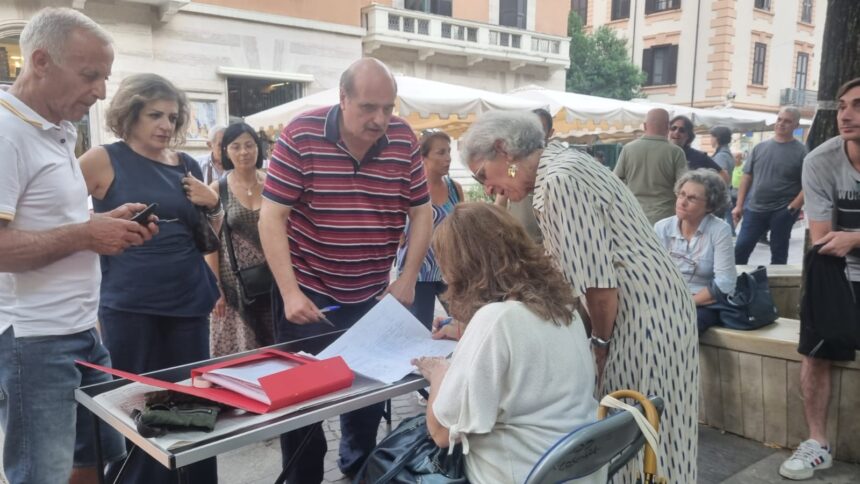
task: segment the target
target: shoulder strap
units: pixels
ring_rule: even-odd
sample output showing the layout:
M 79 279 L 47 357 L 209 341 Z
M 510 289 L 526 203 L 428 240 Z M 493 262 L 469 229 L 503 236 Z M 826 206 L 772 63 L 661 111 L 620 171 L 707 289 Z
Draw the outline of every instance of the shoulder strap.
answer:
M 239 272 L 238 265 L 234 250 L 231 231 L 227 219 L 228 219 L 227 208 L 229 194 L 228 191 L 227 173 L 218 180 L 219 196 L 224 213 L 222 220 L 222 236 L 226 246 L 231 268 L 234 274 Z
M 455 205 L 461 201 L 455 183 L 450 175 L 447 175 L 445 179 L 448 186 L 449 194 L 449 198 Z

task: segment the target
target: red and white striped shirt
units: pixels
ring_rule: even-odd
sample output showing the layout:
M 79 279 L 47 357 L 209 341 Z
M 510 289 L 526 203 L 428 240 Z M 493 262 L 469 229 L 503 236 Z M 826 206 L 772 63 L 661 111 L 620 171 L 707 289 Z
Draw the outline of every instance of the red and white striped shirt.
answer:
M 272 154 L 263 193 L 267 199 L 291 208 L 286 228 L 295 275 L 300 287 L 328 296 L 341 303 L 352 304 L 369 300 L 387 287 L 389 274 L 409 209 L 429 202 L 428 189 L 417 139 L 408 124 L 401 118 L 393 116 L 386 132 L 359 163 L 347 150 L 339 132 L 340 107 L 336 105 L 311 111 L 295 119 L 283 129 Z

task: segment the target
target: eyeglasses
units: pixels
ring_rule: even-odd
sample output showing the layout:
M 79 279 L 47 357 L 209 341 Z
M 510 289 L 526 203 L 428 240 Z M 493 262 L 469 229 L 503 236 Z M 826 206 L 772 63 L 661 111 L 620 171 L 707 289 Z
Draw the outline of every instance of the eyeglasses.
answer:
M 669 254 L 682 274 L 688 274 L 688 282 L 691 282 L 696 273 L 698 264 L 697 261 L 691 258 L 685 254 L 670 250 Z
M 674 132 L 677 131 L 681 134 L 685 134 L 686 132 L 686 128 L 683 126 L 674 125 L 669 127 L 670 131 Z
M 476 172 L 471 176 L 478 184 L 482 186 L 485 184 L 486 180 L 485 167 L 488 161 L 484 161 Z
M 688 203 L 692 205 L 700 204 L 705 202 L 705 200 L 695 195 L 688 195 L 682 191 L 678 193 L 677 192 L 676 196 L 678 200 L 684 200 Z

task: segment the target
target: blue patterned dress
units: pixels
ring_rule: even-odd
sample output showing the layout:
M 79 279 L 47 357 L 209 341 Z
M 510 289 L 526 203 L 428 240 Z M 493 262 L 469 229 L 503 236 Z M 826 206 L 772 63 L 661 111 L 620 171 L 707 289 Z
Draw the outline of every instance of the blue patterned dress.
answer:
M 582 152 L 566 148 L 558 143 L 551 143 L 542 154 L 537 175 L 534 206 L 547 250 L 557 261 L 577 296 L 584 296 L 586 288 L 618 288 L 618 312 L 604 374 L 603 388 L 606 393 L 619 389 L 634 389 L 646 395 L 660 395 L 667 405 L 659 428 L 658 473 L 672 483 L 695 483 L 697 478 L 698 342 L 695 305 L 678 270 L 661 244 L 634 196 L 614 174 Z M 614 482 L 635 483 L 633 464 L 615 476 Z

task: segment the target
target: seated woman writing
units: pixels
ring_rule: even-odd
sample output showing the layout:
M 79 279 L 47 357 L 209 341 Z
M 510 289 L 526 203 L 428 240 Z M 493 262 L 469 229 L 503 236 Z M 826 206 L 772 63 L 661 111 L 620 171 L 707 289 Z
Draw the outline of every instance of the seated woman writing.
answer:
M 676 215 L 657 222 L 654 227 L 659 239 L 668 251 L 687 283 L 697 308 L 697 321 L 700 334 L 710 327 L 719 323 L 719 311 L 710 306 L 722 296 L 734 293 L 737 276 L 731 228 L 720 216 L 724 211 L 726 200 L 726 185 L 719 175 L 708 169 L 700 169 L 684 173 L 675 184 L 676 202 Z
M 536 245 L 517 221 L 504 210 L 487 203 L 461 203 L 436 229 L 432 244 L 449 291 L 445 292 L 453 318 L 468 322 L 451 360 L 436 358 L 420 358 L 413 361 L 431 385 L 427 408 L 427 425 L 433 440 L 441 447 L 448 447 L 459 441 L 463 444 L 466 475 L 471 483 L 521 483 L 545 451 L 560 438 L 575 428 L 595 420 L 597 403 L 593 397 L 595 370 L 585 330 L 575 311 L 576 303 L 570 287 L 540 246 Z M 602 482 L 596 479 L 577 482 Z

